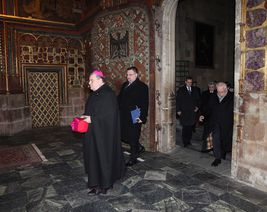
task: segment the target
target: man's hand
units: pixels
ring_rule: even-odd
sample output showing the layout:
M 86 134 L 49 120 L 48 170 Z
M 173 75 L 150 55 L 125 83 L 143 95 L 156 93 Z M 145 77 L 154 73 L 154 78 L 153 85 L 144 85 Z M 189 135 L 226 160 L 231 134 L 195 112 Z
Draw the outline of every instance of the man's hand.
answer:
M 180 116 L 182 112 L 180 111 L 177 112 L 178 116 Z
M 204 121 L 204 116 L 202 114 L 199 118 L 199 121 L 202 122 Z
M 140 118 L 136 118 L 137 123 L 142 123 L 142 120 Z
M 83 115 L 79 118 L 83 118 L 85 122 L 90 123 L 91 123 L 91 117 L 89 116 Z

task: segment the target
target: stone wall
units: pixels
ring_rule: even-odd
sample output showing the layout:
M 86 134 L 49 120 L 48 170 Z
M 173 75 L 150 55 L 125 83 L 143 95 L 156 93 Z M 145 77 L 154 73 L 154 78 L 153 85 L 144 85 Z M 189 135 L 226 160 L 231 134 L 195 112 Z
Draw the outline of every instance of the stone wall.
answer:
M 24 130 L 32 129 L 32 122 L 31 118 L 30 107 L 25 105 L 25 98 L 24 94 L 14 94 L 10 95 L 0 95 L 0 136 L 9 136 Z M 84 108 L 87 95 L 83 88 L 70 88 L 68 91 L 68 104 L 60 105 L 60 119 L 59 126 L 69 126 L 74 117 L 79 116 L 84 113 Z
M 15 94 L 11 95 L 0 95 L 0 135 L 7 135 L 5 136 L 11 135 L 18 132 L 31 128 L 31 124 L 30 111 L 29 107 L 25 107 L 25 99 L 24 94 Z
M 243 20 L 241 26 L 241 69 L 239 97 L 237 99 L 239 103 L 238 112 L 239 128 L 241 128 L 241 132 L 237 132 L 237 141 L 240 142 L 233 145 L 236 147 L 235 158 L 233 161 L 233 169 L 234 177 L 250 184 L 262 190 L 267 191 L 267 167 L 266 163 L 267 155 L 267 111 L 266 107 L 267 103 L 266 82 L 266 28 L 267 24 L 266 17 L 266 10 L 267 8 L 266 1 L 262 0 L 247 0 L 246 5 L 242 5 Z
M 84 112 L 84 108 L 86 100 L 86 93 L 83 88 L 70 88 L 68 91 L 68 104 L 60 106 L 60 126 L 69 126 L 74 117 L 82 115 Z
M 176 57 L 175 55 L 176 60 L 180 60 L 189 61 L 189 75 L 193 76 L 194 79 L 199 87 L 206 89 L 208 82 L 213 80 L 220 81 L 229 81 L 233 86 L 234 79 L 233 75 L 234 71 L 234 20 L 235 14 L 234 5 L 234 1 L 216 0 L 188 0 L 186 1 L 178 1 L 178 4 L 176 16 Z M 196 54 L 196 23 L 206 24 L 214 27 L 214 36 L 213 67 L 197 66 L 195 62 Z

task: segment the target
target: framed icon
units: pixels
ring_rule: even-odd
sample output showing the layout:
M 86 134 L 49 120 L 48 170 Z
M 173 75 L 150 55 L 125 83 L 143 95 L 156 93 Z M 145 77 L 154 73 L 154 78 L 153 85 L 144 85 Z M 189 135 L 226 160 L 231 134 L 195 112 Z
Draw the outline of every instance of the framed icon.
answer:
M 205 68 L 213 68 L 214 66 L 214 36 L 215 28 L 214 26 L 202 23 L 196 22 L 195 25 L 195 65 L 196 67 Z

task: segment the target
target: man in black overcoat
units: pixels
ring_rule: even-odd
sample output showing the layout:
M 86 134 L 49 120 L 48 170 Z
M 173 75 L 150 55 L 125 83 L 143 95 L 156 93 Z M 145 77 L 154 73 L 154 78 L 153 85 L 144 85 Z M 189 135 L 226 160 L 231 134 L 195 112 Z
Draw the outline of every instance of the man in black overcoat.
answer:
M 135 67 L 131 67 L 127 69 L 127 81 L 123 83 L 120 92 L 118 96 L 119 107 L 120 111 L 121 125 L 121 136 L 122 140 L 130 145 L 131 153 L 130 159 L 126 164 L 127 166 L 131 166 L 137 163 L 137 159 L 139 152 L 140 148 L 139 137 L 140 139 L 141 126 L 146 123 L 147 119 L 148 112 L 149 96 L 148 87 L 146 84 L 139 80 L 138 75 L 138 69 Z M 140 108 L 141 113 L 139 118 L 137 119 L 137 123 L 133 123 L 131 115 L 131 111 L 136 109 L 137 107 Z
M 191 144 L 192 133 L 194 126 L 196 123 L 197 113 L 199 109 L 199 105 L 200 101 L 199 91 L 193 86 L 192 85 L 193 82 L 192 77 L 187 77 L 185 81 L 185 85 L 179 88 L 177 92 L 176 99 L 176 110 L 177 114 L 180 118 L 180 122 L 182 126 L 182 139 L 184 147 L 185 147 Z
M 213 139 L 213 150 L 215 158 L 211 165 L 214 166 L 218 166 L 221 162 L 221 158 L 225 160 L 226 153 L 231 151 L 232 147 L 233 125 L 233 113 L 234 97 L 233 93 L 228 91 L 226 83 L 220 82 L 216 84 L 217 94 L 213 94 L 210 98 L 209 105 L 209 124 L 211 128 Z M 204 116 L 200 116 L 200 121 L 204 121 L 202 120 L 206 118 Z
M 89 193 L 97 194 L 101 193 L 105 194 L 109 188 L 112 188 L 114 182 L 124 176 L 125 168 L 125 163 L 122 151 L 120 135 L 120 125 L 118 104 L 116 96 L 112 89 L 104 82 L 104 77 L 102 72 L 96 69 L 90 76 L 89 81 L 89 85 L 92 92 L 87 101 L 85 107 L 85 112 L 82 117 L 89 123 L 89 129 L 84 136 L 83 146 L 85 170 L 88 175 L 88 183 Z

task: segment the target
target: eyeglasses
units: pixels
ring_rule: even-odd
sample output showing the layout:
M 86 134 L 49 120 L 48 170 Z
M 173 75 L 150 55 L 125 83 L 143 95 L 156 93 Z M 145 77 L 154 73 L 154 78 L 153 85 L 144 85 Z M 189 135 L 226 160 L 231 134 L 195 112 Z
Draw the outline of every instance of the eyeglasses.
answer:
M 132 76 L 137 74 L 126 74 L 126 76 Z

